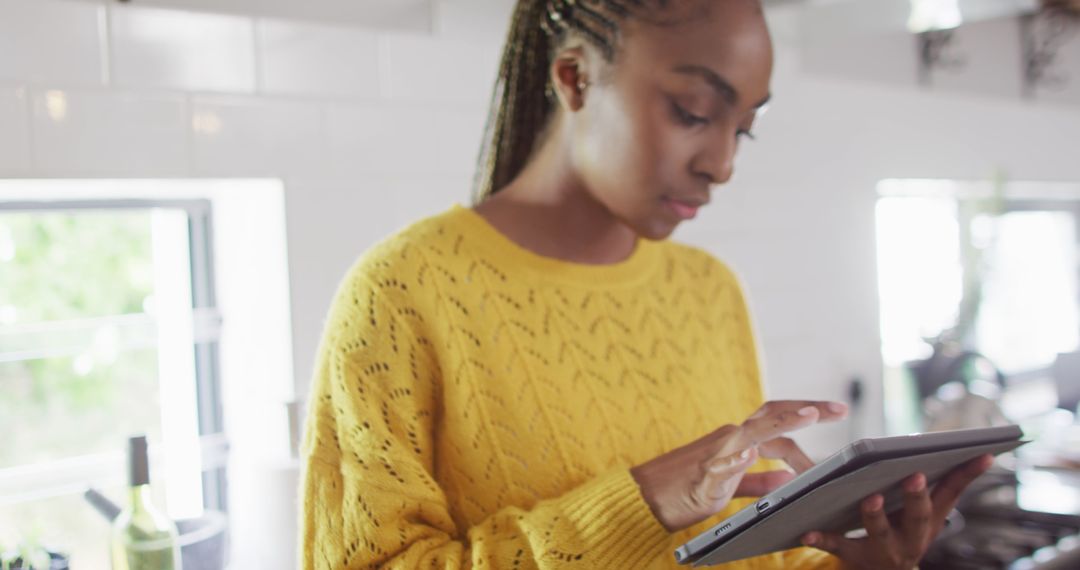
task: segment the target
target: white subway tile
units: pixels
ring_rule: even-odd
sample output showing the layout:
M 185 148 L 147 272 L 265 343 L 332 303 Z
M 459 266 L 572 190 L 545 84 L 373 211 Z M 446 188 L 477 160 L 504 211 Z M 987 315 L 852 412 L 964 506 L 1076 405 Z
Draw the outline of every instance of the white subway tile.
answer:
M 500 46 L 492 43 L 436 38 L 403 34 L 389 34 L 383 37 L 386 61 L 385 94 L 397 100 L 484 105 L 489 101 L 496 76 Z
M 475 42 L 479 41 L 489 44 L 501 45 L 507 34 L 511 16 L 516 4 L 515 0 L 438 0 L 435 6 L 435 32 L 439 37 L 461 39 Z
M 13 78 L 20 81 L 41 82 L 62 82 L 66 84 L 99 85 L 103 83 L 103 48 L 102 25 L 104 17 L 103 6 L 84 2 L 47 0 L 0 0 L 0 78 Z
M 816 34 L 803 43 L 800 50 L 804 69 L 810 74 L 903 86 L 911 86 L 917 82 L 918 63 L 914 36 L 905 32 L 887 32 L 889 33 L 840 35 L 834 38 Z
M 29 118 L 26 89 L 0 89 L 0 172 L 11 172 L 26 171 L 30 169 L 31 160 L 29 126 Z
M 106 92 L 52 90 L 35 90 L 32 94 L 34 129 L 33 136 L 37 169 L 45 174 L 173 176 L 187 174 L 186 104 L 181 96 Z
M 141 6 L 172 8 L 179 7 L 185 10 L 208 13 L 217 13 L 298 21 L 305 21 L 362 27 L 372 29 L 408 31 L 430 33 L 432 18 L 432 0 L 181 0 L 135 0 Z
M 376 98 L 379 94 L 379 47 L 378 36 L 372 32 L 333 26 L 277 20 L 263 20 L 256 23 L 257 29 L 261 85 L 262 90 L 268 93 L 345 96 Z
M 229 176 L 245 176 L 315 174 L 321 169 L 324 155 L 320 108 L 311 104 L 250 99 L 208 97 L 193 100 L 191 118 L 193 170 L 198 175 Z
M 476 110 L 450 109 L 421 106 L 354 106 L 334 105 L 327 108 L 326 120 L 329 155 L 334 173 L 347 174 L 353 172 L 431 174 L 457 174 L 470 175 L 474 170 L 486 113 Z
M 121 5 L 110 5 L 112 72 L 116 85 L 174 89 L 193 91 L 251 92 L 255 90 L 254 24 L 250 18 Z

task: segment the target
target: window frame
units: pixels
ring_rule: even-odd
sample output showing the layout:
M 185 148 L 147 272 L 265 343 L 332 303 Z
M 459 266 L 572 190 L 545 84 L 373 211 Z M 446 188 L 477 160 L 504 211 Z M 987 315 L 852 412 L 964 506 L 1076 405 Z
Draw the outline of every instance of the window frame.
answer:
M 185 211 L 187 215 L 188 227 L 193 320 L 195 325 L 193 348 L 194 353 L 198 431 L 201 444 L 203 508 L 227 512 L 227 480 L 228 442 L 225 433 L 220 367 L 220 334 L 222 319 L 217 307 L 214 266 L 213 237 L 213 210 L 211 199 L 87 199 L 83 200 L 52 200 L 44 201 L 0 200 L 0 213 L 33 212 L 61 213 L 65 212 L 165 209 Z M 88 487 L 106 485 L 126 459 L 120 451 L 4 468 L 0 468 L 0 504 L 16 504 L 80 493 Z

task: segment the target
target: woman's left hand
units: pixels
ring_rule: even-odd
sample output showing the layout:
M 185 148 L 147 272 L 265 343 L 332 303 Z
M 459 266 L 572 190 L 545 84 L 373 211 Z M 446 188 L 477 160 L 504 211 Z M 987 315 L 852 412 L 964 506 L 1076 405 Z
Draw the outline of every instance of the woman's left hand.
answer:
M 904 492 L 904 509 L 896 518 L 898 525 L 890 521 L 883 508 L 884 498 L 879 493 L 862 500 L 861 508 L 866 537 L 851 539 L 839 534 L 812 532 L 803 536 L 803 544 L 829 552 L 840 558 L 848 567 L 871 570 L 912 570 L 916 567 L 931 543 L 943 527 L 947 516 L 954 507 L 964 489 L 993 464 L 992 456 L 984 455 L 957 468 L 944 478 L 931 493 L 927 487 L 925 475 L 919 473 L 907 478 L 902 484 Z

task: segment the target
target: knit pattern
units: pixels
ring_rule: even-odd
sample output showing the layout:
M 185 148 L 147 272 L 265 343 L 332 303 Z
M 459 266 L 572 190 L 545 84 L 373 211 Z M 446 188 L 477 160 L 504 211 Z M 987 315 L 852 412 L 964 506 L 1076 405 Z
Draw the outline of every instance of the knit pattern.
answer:
M 728 268 L 704 252 L 674 243 L 640 241 L 629 260 L 610 266 L 583 266 L 541 257 L 516 246 L 471 210 L 457 207 L 407 228 L 366 253 L 342 281 L 328 317 L 312 389 L 304 443 L 302 562 L 303 568 L 676 568 L 672 551 L 718 518 L 673 536 L 664 530 L 643 500 L 628 468 L 750 415 L 762 402 L 754 340 L 739 284 Z M 730 569 L 839 567 L 834 558 L 802 549 L 730 564 Z M 748 503 L 737 499 L 720 518 Z

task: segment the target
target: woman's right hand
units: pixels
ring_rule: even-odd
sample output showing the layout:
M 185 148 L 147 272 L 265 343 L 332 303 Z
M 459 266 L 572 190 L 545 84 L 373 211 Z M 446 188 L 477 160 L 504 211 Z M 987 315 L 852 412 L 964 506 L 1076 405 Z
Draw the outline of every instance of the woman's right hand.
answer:
M 795 477 L 787 470 L 745 474 L 759 457 L 783 460 L 799 474 L 814 464 L 797 445 L 782 434 L 817 423 L 842 419 L 847 415 L 847 405 L 837 402 L 811 401 L 769 401 L 739 426 L 726 425 L 695 441 L 632 468 L 631 473 L 641 490 L 644 499 L 662 525 L 670 532 L 681 530 L 704 520 L 722 510 L 733 497 L 762 496 Z

